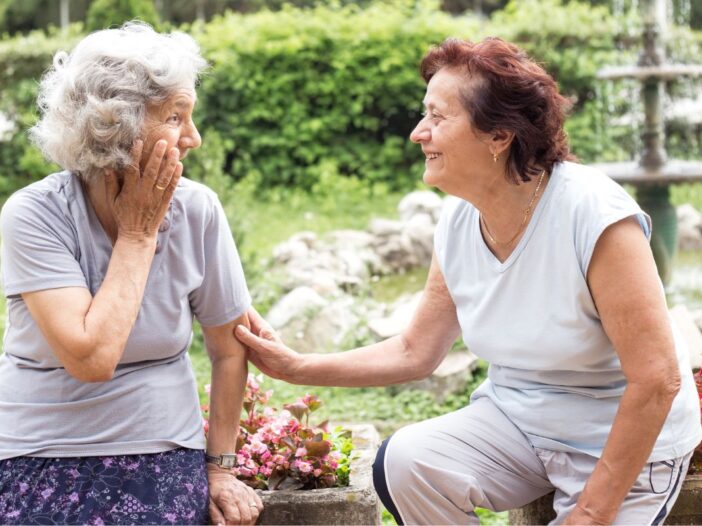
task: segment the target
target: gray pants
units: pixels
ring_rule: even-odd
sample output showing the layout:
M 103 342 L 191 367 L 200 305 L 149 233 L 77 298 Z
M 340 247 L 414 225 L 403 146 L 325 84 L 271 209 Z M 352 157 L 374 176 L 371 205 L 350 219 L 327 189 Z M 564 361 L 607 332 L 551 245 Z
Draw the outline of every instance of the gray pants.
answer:
M 520 430 L 487 398 L 481 398 L 469 406 L 453 413 L 405 427 L 394 434 L 381 448 L 374 466 L 374 482 L 383 502 L 401 524 L 479 524 L 478 519 L 473 510 L 478 507 L 501 511 L 517 508 L 555 490 L 554 506 L 557 516 L 552 524 L 561 524 L 573 508 L 587 480 L 594 469 L 597 458 L 585 454 L 560 452 L 534 448 Z M 679 492 L 692 454 L 685 457 L 646 464 L 621 507 L 615 524 L 661 524 L 668 514 Z

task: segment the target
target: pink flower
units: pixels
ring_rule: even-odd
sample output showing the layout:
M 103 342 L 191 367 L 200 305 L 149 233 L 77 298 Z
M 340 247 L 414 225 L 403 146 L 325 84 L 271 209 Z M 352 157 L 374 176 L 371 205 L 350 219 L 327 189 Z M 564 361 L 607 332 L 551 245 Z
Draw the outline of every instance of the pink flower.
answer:
M 322 469 L 316 468 L 318 469 L 314 469 L 313 473 L 315 477 L 319 477 L 323 472 Z
M 297 469 L 303 473 L 310 473 L 313 469 L 312 465 L 308 462 L 300 460 L 297 460 L 293 462 L 293 467 Z
M 260 387 L 254 376 L 255 375 L 249 374 L 247 380 L 247 388 L 251 390 L 254 394 L 260 390 Z
M 308 454 L 306 448 L 302 447 L 296 450 L 295 456 L 298 457 L 303 457 Z

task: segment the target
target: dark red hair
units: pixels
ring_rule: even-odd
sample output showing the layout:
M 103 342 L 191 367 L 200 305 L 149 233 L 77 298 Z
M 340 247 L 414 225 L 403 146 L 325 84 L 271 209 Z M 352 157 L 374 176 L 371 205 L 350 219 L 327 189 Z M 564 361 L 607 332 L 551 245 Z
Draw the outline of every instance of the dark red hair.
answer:
M 531 177 L 538 176 L 542 170 L 551 171 L 554 163 L 572 158 L 563 125 L 569 103 L 559 92 L 556 82 L 543 68 L 532 60 L 519 48 L 498 38 L 487 38 L 477 43 L 455 39 L 447 39 L 440 46 L 432 48 L 421 61 L 421 75 L 427 83 L 441 68 L 453 68 L 466 74 L 465 89 L 461 89 L 460 98 L 474 128 L 484 133 L 507 131 L 514 133 L 507 162 L 507 178 L 517 184 L 518 180 L 529 181 Z

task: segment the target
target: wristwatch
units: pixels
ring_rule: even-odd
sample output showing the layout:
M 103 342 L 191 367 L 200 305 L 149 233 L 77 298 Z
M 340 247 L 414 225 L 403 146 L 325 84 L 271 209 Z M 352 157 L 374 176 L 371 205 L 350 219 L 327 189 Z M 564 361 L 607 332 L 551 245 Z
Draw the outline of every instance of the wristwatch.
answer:
M 218 456 L 205 455 L 206 461 L 208 463 L 214 464 L 226 469 L 230 469 L 234 467 L 236 463 L 236 453 L 224 453 Z

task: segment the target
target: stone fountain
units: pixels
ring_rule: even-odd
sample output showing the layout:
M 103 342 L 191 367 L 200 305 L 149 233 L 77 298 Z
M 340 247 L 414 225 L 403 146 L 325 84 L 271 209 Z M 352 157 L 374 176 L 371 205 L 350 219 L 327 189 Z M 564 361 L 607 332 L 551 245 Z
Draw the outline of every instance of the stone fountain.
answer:
M 641 92 L 644 105 L 644 119 L 642 135 L 643 150 L 638 161 L 596 164 L 596 166 L 618 182 L 633 185 L 636 189 L 637 200 L 641 206 L 652 218 L 653 230 L 651 245 L 661 278 L 666 285 L 670 283 L 673 259 L 677 248 L 677 229 L 676 212 L 670 201 L 670 185 L 675 184 L 702 181 L 702 162 L 668 159 L 665 148 L 665 125 L 663 111 L 665 82 L 688 76 L 702 76 L 702 65 L 672 64 L 667 62 L 665 48 L 667 29 L 667 5 L 665 0 L 641 0 L 643 28 L 643 48 L 637 65 L 604 68 L 598 74 L 599 79 L 612 80 L 631 79 L 640 81 L 642 85 Z

